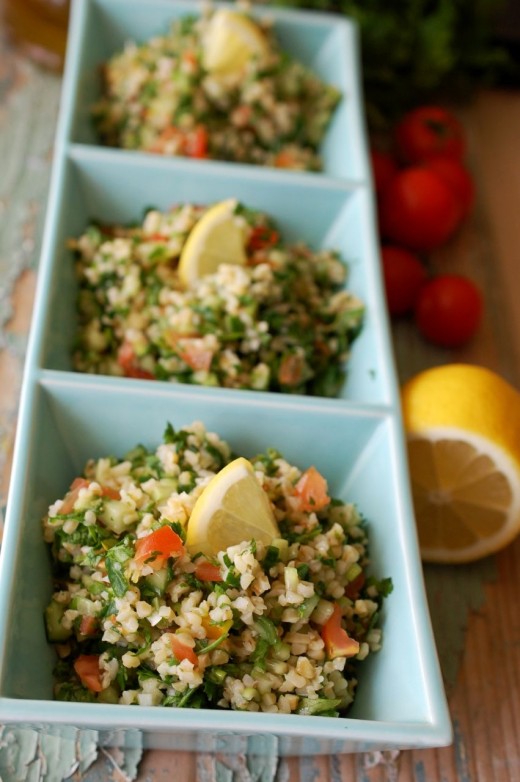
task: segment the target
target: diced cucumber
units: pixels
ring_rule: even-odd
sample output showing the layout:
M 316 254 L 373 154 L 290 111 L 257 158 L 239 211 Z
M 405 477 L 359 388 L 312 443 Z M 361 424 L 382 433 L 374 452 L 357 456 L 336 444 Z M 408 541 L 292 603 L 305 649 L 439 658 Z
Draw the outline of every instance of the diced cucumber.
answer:
M 100 519 L 104 525 L 114 532 L 119 535 L 138 521 L 138 512 L 129 508 L 128 504 L 120 500 L 105 500 L 103 510 L 100 515 Z
M 107 584 L 101 581 L 97 581 L 87 574 L 82 576 L 82 582 L 85 587 L 89 593 L 94 596 L 98 595 L 107 589 Z
M 170 579 L 169 567 L 165 567 L 152 573 L 144 577 L 144 581 L 149 590 L 154 594 L 158 596 L 163 596 Z
M 272 540 L 271 545 L 279 549 L 279 559 L 283 562 L 288 562 L 288 540 L 281 538 L 277 538 Z
M 147 486 L 147 493 L 156 503 L 160 503 L 164 501 L 178 490 L 178 481 L 174 478 L 162 478 L 157 481 L 149 489 Z
M 318 595 L 314 594 L 307 598 L 298 606 L 297 610 L 302 620 L 307 621 L 311 615 L 318 604 L 320 599 Z
M 97 612 L 96 613 L 96 608 L 92 601 L 87 598 L 83 597 L 77 597 L 72 600 L 75 604 L 73 607 L 78 611 L 81 616 L 95 616 Z
M 296 592 L 300 581 L 296 568 L 291 566 L 287 566 L 284 570 L 284 574 L 285 588 L 289 591 Z
M 120 695 L 118 688 L 113 684 L 111 684 L 97 695 L 98 702 L 107 703 L 118 703 Z
M 72 634 L 72 630 L 62 625 L 62 620 L 65 610 L 65 606 L 55 600 L 51 600 L 44 613 L 45 617 L 45 623 L 47 636 L 49 641 L 54 643 L 63 642 L 70 638 Z

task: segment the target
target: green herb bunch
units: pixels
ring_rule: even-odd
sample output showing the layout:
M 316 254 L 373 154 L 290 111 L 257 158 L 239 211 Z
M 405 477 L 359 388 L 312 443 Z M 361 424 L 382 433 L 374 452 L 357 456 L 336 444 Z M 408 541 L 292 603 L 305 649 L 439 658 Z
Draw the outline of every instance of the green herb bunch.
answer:
M 469 99 L 477 87 L 492 85 L 505 78 L 510 78 L 515 67 L 506 49 L 496 43 L 493 36 L 494 25 L 503 4 L 494 0 L 374 0 L 271 0 L 271 4 L 333 12 L 345 14 L 357 21 L 360 29 L 364 86 L 368 124 L 372 130 L 382 129 L 413 105 L 442 98 L 443 102 Z

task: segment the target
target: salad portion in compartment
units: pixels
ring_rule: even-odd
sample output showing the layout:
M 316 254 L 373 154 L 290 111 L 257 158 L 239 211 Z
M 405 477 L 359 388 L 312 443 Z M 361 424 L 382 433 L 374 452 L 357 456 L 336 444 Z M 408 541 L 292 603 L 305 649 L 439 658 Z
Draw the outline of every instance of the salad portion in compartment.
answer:
M 75 253 L 79 290 L 78 304 L 79 326 L 73 360 L 76 371 L 216 386 L 330 396 L 336 396 L 343 383 L 352 343 L 362 328 L 364 304 L 346 288 L 348 266 L 335 250 L 313 249 L 304 242 L 285 243 L 272 217 L 230 198 L 212 205 L 179 204 L 166 211 L 150 209 L 140 224 L 130 226 L 93 224 L 79 237 L 68 242 Z
M 55 591 L 46 610 L 47 635 L 60 657 L 55 670 L 55 697 L 63 700 L 324 715 L 343 715 L 355 698 L 358 665 L 382 646 L 379 612 L 392 587 L 391 579 L 368 575 L 368 539 L 364 520 L 355 505 L 329 497 L 326 479 L 311 465 L 303 469 L 287 461 L 273 448 L 248 460 L 233 453 L 229 444 L 198 421 L 176 430 L 168 424 L 161 444 L 153 451 L 139 444 L 123 457 L 92 458 L 64 496 L 53 503 L 43 521 L 44 536 L 52 551 Z
M 266 16 L 257 18 L 240 7 L 206 9 L 199 15 L 190 14 L 174 21 L 169 32 L 140 43 L 130 41 L 103 64 L 101 96 L 92 107 L 92 116 L 98 136 L 103 143 L 114 147 L 202 159 L 214 159 L 300 170 L 320 170 L 319 148 L 341 96 L 339 89 L 323 81 L 307 66 L 283 49 L 277 39 L 275 24 Z

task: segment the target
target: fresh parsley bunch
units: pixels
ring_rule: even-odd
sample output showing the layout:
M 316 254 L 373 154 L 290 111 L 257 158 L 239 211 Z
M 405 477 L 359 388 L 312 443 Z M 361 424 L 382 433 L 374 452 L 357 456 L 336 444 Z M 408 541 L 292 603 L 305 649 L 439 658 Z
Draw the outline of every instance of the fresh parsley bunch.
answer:
M 368 121 L 371 130 L 385 128 L 411 107 L 431 100 L 463 100 L 469 98 L 477 87 L 491 85 L 503 79 L 511 79 L 513 71 L 519 68 L 511 60 L 506 49 L 496 43 L 493 36 L 494 24 L 504 3 L 493 0 L 372 0 L 270 0 L 271 4 L 333 12 L 345 14 L 357 21 L 361 33 L 363 77 Z

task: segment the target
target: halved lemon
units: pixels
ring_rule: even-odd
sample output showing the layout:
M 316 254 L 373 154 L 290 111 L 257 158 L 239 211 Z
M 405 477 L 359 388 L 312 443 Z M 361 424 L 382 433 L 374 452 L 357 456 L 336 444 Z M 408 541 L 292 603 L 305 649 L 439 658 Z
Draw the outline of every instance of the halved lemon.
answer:
M 234 199 L 227 199 L 212 206 L 206 211 L 190 232 L 181 252 L 178 269 L 179 277 L 184 286 L 189 286 L 201 277 L 215 272 L 221 263 L 244 265 L 247 260 L 245 249 L 246 238 L 243 225 L 234 212 L 238 202 Z
M 256 479 L 252 465 L 245 458 L 241 457 L 231 462 L 212 478 L 199 497 L 196 502 L 187 525 L 186 544 L 189 551 L 193 554 L 201 552 L 209 556 L 213 556 L 230 546 L 253 539 L 268 544 L 280 535 L 271 505 L 266 493 Z
M 404 423 L 406 431 L 412 492 L 422 558 L 426 561 L 446 563 L 468 562 L 496 552 L 513 540 L 520 531 L 520 394 L 499 375 L 482 367 L 460 364 L 448 364 L 419 373 L 403 386 L 401 395 Z
M 268 48 L 267 40 L 262 30 L 251 18 L 239 12 L 226 9 L 220 9 L 214 13 L 209 22 L 203 43 L 203 64 L 210 73 L 217 76 L 239 76 L 251 58 L 266 52 Z

